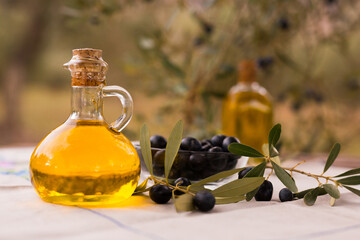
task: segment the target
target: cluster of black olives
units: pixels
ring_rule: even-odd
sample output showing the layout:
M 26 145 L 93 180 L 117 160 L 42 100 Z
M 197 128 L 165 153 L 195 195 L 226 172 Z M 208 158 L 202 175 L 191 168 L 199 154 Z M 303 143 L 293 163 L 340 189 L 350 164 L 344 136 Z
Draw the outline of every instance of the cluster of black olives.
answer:
M 205 212 L 209 211 L 214 207 L 215 203 L 215 199 L 211 192 L 205 190 L 201 190 L 194 195 L 193 202 L 194 206 L 201 211 Z M 171 199 L 172 195 L 172 190 L 171 188 L 167 186 L 162 184 L 158 184 L 151 187 L 149 194 L 151 199 L 156 203 L 160 204 L 164 204 L 166 203 Z M 191 185 L 191 183 L 189 179 L 182 177 L 177 179 L 176 179 L 174 183 L 175 186 L 181 186 L 185 187 Z M 179 190 L 175 190 L 174 193 L 176 195 L 180 195 L 184 194 L 184 192 Z
M 255 195 L 255 200 L 258 201 L 270 201 L 272 198 L 273 190 L 273 186 L 271 182 L 267 180 L 265 180 L 259 188 L 256 194 Z M 283 188 L 279 193 L 279 198 L 281 202 L 290 201 L 294 200 L 294 196 L 292 192 L 287 188 Z M 254 167 L 247 167 L 239 173 L 238 178 L 241 179 Z
M 199 180 L 210 176 L 222 171 L 232 169 L 236 166 L 238 157 L 228 151 L 228 146 L 232 143 L 240 141 L 236 138 L 223 135 L 216 135 L 210 139 L 206 139 L 202 141 L 197 140 L 196 138 L 190 137 L 183 138 L 181 142 L 180 149 L 169 174 L 169 178 L 174 179 L 181 177 L 184 177 L 191 180 Z M 165 138 L 159 135 L 153 135 L 150 139 L 153 157 L 153 171 L 156 176 L 164 176 L 164 169 L 165 149 L 167 142 Z

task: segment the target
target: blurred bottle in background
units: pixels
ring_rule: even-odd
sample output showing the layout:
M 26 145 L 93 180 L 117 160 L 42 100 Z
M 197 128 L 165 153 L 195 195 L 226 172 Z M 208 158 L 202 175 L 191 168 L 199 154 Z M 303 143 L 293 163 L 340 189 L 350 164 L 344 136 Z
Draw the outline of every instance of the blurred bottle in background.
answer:
M 262 145 L 268 142 L 268 133 L 272 126 L 273 122 L 273 109 L 270 95 L 264 87 L 260 86 L 256 79 L 256 66 L 254 61 L 247 60 L 249 61 L 241 61 L 238 70 L 238 83 L 230 89 L 223 103 L 222 122 L 222 130 L 225 135 L 237 137 L 242 143 L 250 146 L 262 152 Z

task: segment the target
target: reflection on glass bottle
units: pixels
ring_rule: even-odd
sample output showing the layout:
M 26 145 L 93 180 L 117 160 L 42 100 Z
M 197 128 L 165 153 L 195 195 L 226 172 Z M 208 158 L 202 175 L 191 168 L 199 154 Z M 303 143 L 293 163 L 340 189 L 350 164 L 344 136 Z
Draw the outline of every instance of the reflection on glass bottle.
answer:
M 272 108 L 271 98 L 266 89 L 261 86 L 256 81 L 256 67 L 254 61 L 242 61 L 239 65 L 239 72 L 238 83 L 230 89 L 226 98 L 223 103 L 222 124 L 223 134 L 231 136 L 236 136 L 242 143 L 250 146 L 262 152 L 262 145 L 268 142 L 268 133 L 272 126 L 272 117 L 273 113 Z
M 120 132 L 131 119 L 132 111 L 132 101 L 130 96 L 123 88 L 115 86 L 104 86 L 107 67 L 101 56 L 102 51 L 93 49 L 78 49 L 73 51 L 73 58 L 64 66 L 72 72 L 72 112 L 66 122 L 53 131 L 37 146 L 32 155 L 30 163 L 30 171 L 32 183 L 40 197 L 47 202 L 69 205 L 99 205 L 116 203 L 130 197 L 136 188 L 140 173 L 140 162 L 136 151 L 130 141 Z M 109 126 L 104 120 L 102 108 L 103 97 L 114 96 L 119 98 L 123 106 L 123 113 L 119 120 Z

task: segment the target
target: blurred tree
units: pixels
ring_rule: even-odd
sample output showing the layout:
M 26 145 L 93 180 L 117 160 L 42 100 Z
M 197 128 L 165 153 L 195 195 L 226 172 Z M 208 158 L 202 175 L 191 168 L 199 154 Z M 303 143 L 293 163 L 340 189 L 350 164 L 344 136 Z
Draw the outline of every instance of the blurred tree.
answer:
M 236 80 L 236 65 L 242 59 L 256 59 L 261 73 L 261 80 L 280 104 L 288 106 L 290 112 L 286 118 L 292 121 L 283 121 L 282 116 L 276 116 L 277 120 L 294 131 L 284 135 L 286 147 L 302 151 L 323 150 L 328 148 L 339 131 L 337 127 L 338 123 L 349 121 L 336 113 L 348 103 L 344 96 L 350 84 L 355 86 L 358 80 L 349 80 L 347 84 L 340 84 L 345 79 L 357 79 L 359 73 L 354 70 L 359 63 L 351 50 L 351 41 L 360 24 L 359 2 L 354 0 L 346 1 L 311 0 L 307 1 L 265 0 L 252 1 L 220 0 L 181 0 L 169 2 L 159 1 L 119 1 L 91 1 L 99 12 L 106 16 L 112 16 L 121 10 L 122 22 L 126 18 L 129 26 L 127 30 L 138 48 L 138 52 L 128 53 L 131 57 L 126 60 L 124 69 L 131 69 L 132 78 L 144 79 L 138 87 L 152 95 L 157 94 L 167 95 L 169 99 L 158 112 L 159 117 L 182 111 L 187 132 L 199 137 L 205 137 L 213 134 L 219 130 L 221 101 L 230 87 Z M 336 52 L 336 57 L 343 58 L 345 67 L 335 74 L 330 63 L 325 60 L 329 52 Z M 76 9 L 84 9 L 86 13 L 90 7 L 83 0 L 72 1 Z M 360 130 L 346 132 L 352 138 L 352 133 Z M 298 126 L 306 130 L 299 133 Z M 360 99 L 352 95 L 351 100 Z
M 329 148 L 339 130 L 337 124 L 348 121 L 335 113 L 332 109 L 342 109 L 346 103 L 340 95 L 346 94 L 346 84 L 341 84 L 343 78 L 359 75 L 354 70 L 359 63 L 350 49 L 354 33 L 360 25 L 359 1 L 286 1 L 282 0 L 236 1 L 229 0 L 217 1 L 213 0 L 193 1 L 188 0 L 171 4 L 168 15 L 157 11 L 165 3 L 157 1 L 145 3 L 150 12 L 158 13 L 151 16 L 139 17 L 137 27 L 132 29 L 132 35 L 138 46 L 140 54 L 134 67 L 139 69 L 139 77 L 146 80 L 142 83 L 145 90 L 154 94 L 166 94 L 170 97 L 158 114 L 169 114 L 169 111 L 182 111 L 188 132 L 203 138 L 213 134 L 219 129 L 219 118 L 222 99 L 236 80 L 234 68 L 241 59 L 257 59 L 263 83 L 275 97 L 290 106 L 293 132 L 285 136 L 285 142 L 288 147 L 302 151 L 323 150 Z M 321 68 L 326 63 L 326 53 L 333 51 L 344 59 L 345 69 L 335 74 L 339 78 L 334 78 L 331 67 Z M 298 126 L 302 126 L 306 131 L 299 133 Z M 277 121 L 284 122 L 281 116 L 276 116 Z
M 41 52 L 40 50 L 45 36 L 47 25 L 51 16 L 51 7 L 57 1 L 37 0 L 35 1 L 25 1 L 26 5 L 23 6 L 27 16 L 27 23 L 22 35 L 7 48 L 2 67 L 2 74 L 1 78 L 2 82 L 2 88 L 5 105 L 5 118 L 0 127 L 2 133 L 8 137 L 4 138 L 8 144 L 21 136 L 21 132 L 20 101 L 22 88 L 28 77 L 31 65 Z
M 19 61 L 22 66 L 31 66 L 40 51 L 33 50 L 40 45 L 40 41 L 32 40 L 32 34 L 44 40 L 44 32 L 52 41 L 44 51 L 58 59 L 64 59 L 63 50 L 82 46 L 102 48 L 111 58 L 113 68 L 109 74 L 126 74 L 127 84 L 133 84 L 137 92 L 144 91 L 150 97 L 156 95 L 164 96 L 163 106 L 150 114 L 153 119 L 138 118 L 142 121 L 159 121 L 159 125 L 181 112 L 186 124 L 187 132 L 198 137 L 205 137 L 219 131 L 221 102 L 228 90 L 236 81 L 236 66 L 241 59 L 253 59 L 258 62 L 261 84 L 269 90 L 277 103 L 275 120 L 281 122 L 286 130 L 283 139 L 285 149 L 308 151 L 326 150 L 335 138 L 344 142 L 355 138 L 360 131 L 360 127 L 355 124 L 360 115 L 356 105 L 360 100 L 360 74 L 358 70 L 360 49 L 357 43 L 360 37 L 360 2 L 355 0 L 342 1 L 314 0 L 259 0 L 255 1 L 219 0 L 179 0 L 175 1 L 141 0 L 70 0 L 47 3 L 41 1 L 31 2 L 18 0 L 1 2 L 8 9 L 19 7 L 27 20 L 26 32 L 18 30 L 9 37 L 6 31 L 0 31 L 5 42 L 2 65 L 3 85 L 13 75 L 26 76 L 29 68 L 19 68 L 15 63 Z M 8 93 L 6 106 L 15 113 L 7 114 L 3 129 L 17 129 L 19 98 L 12 93 L 24 80 L 3 87 L 4 94 Z M 47 62 L 36 69 L 41 74 L 57 69 L 62 62 Z M 49 4 L 49 15 L 40 29 L 34 28 L 35 16 L 46 15 L 45 4 Z M 27 46 L 34 47 L 25 59 L 18 60 Z M 55 27 L 50 29 L 45 26 L 61 15 L 61 19 Z M 47 77 L 58 84 L 64 75 L 59 75 L 55 78 Z M 6 9 L 1 17 L 6 19 Z M 18 68 L 22 71 L 9 71 Z

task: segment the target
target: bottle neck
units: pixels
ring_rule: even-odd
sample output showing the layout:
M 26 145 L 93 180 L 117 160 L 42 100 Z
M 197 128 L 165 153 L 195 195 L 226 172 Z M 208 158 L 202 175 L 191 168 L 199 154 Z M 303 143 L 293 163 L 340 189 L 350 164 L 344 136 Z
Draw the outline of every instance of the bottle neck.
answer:
M 255 71 L 241 71 L 239 74 L 238 79 L 238 83 L 251 84 L 255 82 L 257 82 L 256 79 L 256 75 Z
M 103 107 L 102 85 L 98 86 L 72 86 L 72 91 L 71 112 L 70 119 L 79 120 L 86 120 L 103 121 L 103 114 L 102 105 Z
M 238 78 L 238 83 L 251 84 L 255 82 L 256 82 L 256 66 L 254 62 L 255 61 L 246 60 L 241 62 L 240 61 L 239 67 Z

